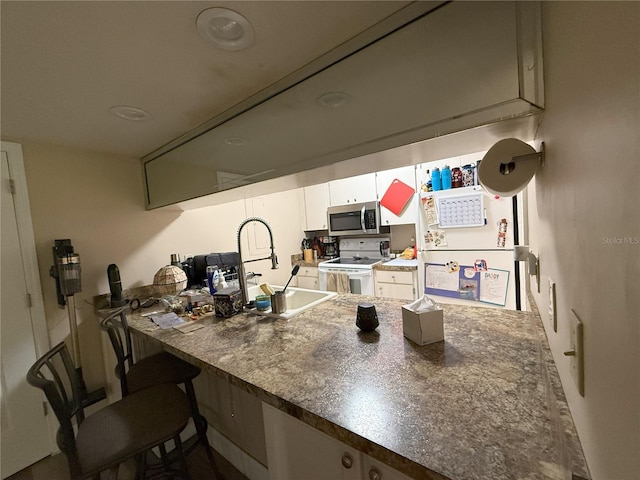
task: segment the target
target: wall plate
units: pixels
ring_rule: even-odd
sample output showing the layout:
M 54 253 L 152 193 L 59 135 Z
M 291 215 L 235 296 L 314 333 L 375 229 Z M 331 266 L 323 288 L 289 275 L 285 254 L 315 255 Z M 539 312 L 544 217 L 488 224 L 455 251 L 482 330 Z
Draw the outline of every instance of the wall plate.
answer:
M 584 358 L 583 335 L 583 324 L 573 309 L 571 309 L 572 314 L 570 320 L 570 337 L 571 347 L 569 351 L 564 352 L 564 355 L 570 357 L 570 364 L 571 374 L 578 390 L 581 396 L 584 396 Z
M 557 332 L 557 310 L 556 289 L 556 285 L 550 277 L 548 278 L 549 290 L 549 307 L 548 311 L 551 324 L 554 332 Z

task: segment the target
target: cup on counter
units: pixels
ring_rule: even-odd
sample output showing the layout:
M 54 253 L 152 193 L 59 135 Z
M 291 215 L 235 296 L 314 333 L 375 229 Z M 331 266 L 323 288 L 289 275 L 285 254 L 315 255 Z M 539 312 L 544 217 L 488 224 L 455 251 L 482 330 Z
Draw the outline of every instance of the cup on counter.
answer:
M 285 313 L 287 309 L 286 297 L 286 293 L 282 291 L 276 291 L 275 294 L 271 295 L 271 309 L 272 313 L 276 314 Z

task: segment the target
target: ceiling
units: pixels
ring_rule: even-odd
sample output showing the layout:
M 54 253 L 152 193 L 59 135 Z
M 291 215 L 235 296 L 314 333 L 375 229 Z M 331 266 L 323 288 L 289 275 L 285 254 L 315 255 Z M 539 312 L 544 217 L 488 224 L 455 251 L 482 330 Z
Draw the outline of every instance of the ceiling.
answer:
M 203 124 L 334 49 L 412 3 L 400 1 L 242 1 L 220 2 L 170 1 L 4 1 L 0 3 L 1 31 L 1 132 L 3 140 L 45 142 L 140 158 Z M 244 50 L 234 51 L 219 49 L 201 37 L 196 29 L 196 19 L 201 11 L 214 7 L 225 7 L 240 13 L 248 19 L 255 32 L 253 43 Z M 144 121 L 123 120 L 109 112 L 112 107 L 123 105 L 142 108 L 152 116 Z

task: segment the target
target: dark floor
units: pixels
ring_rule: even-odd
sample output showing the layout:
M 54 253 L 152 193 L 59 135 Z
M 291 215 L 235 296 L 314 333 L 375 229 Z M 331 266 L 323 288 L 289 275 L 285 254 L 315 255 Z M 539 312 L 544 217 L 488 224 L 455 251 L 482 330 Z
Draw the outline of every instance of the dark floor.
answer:
M 6 480 L 69 480 L 69 474 L 66 459 L 63 454 L 58 454 L 46 458 L 27 468 L 7 478 Z M 192 480 L 209 480 L 213 479 L 213 475 L 212 470 L 207 458 L 206 452 L 200 445 L 187 456 L 189 473 Z M 224 477 L 218 480 L 248 480 L 246 477 L 214 450 L 214 456 L 219 469 Z M 134 479 L 135 467 L 132 461 L 120 466 L 118 480 L 130 480 Z

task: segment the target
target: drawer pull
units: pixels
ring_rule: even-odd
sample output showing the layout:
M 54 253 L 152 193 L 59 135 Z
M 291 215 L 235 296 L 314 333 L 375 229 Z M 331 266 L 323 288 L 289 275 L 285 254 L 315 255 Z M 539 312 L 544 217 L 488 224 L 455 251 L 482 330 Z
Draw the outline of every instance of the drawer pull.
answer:
M 369 472 L 369 477 L 368 475 L 369 480 L 382 480 L 382 476 L 376 468 L 371 468 Z
M 348 469 L 352 468 L 353 464 L 353 460 L 351 456 L 349 454 L 345 453 L 342 457 L 342 464 L 344 468 Z

